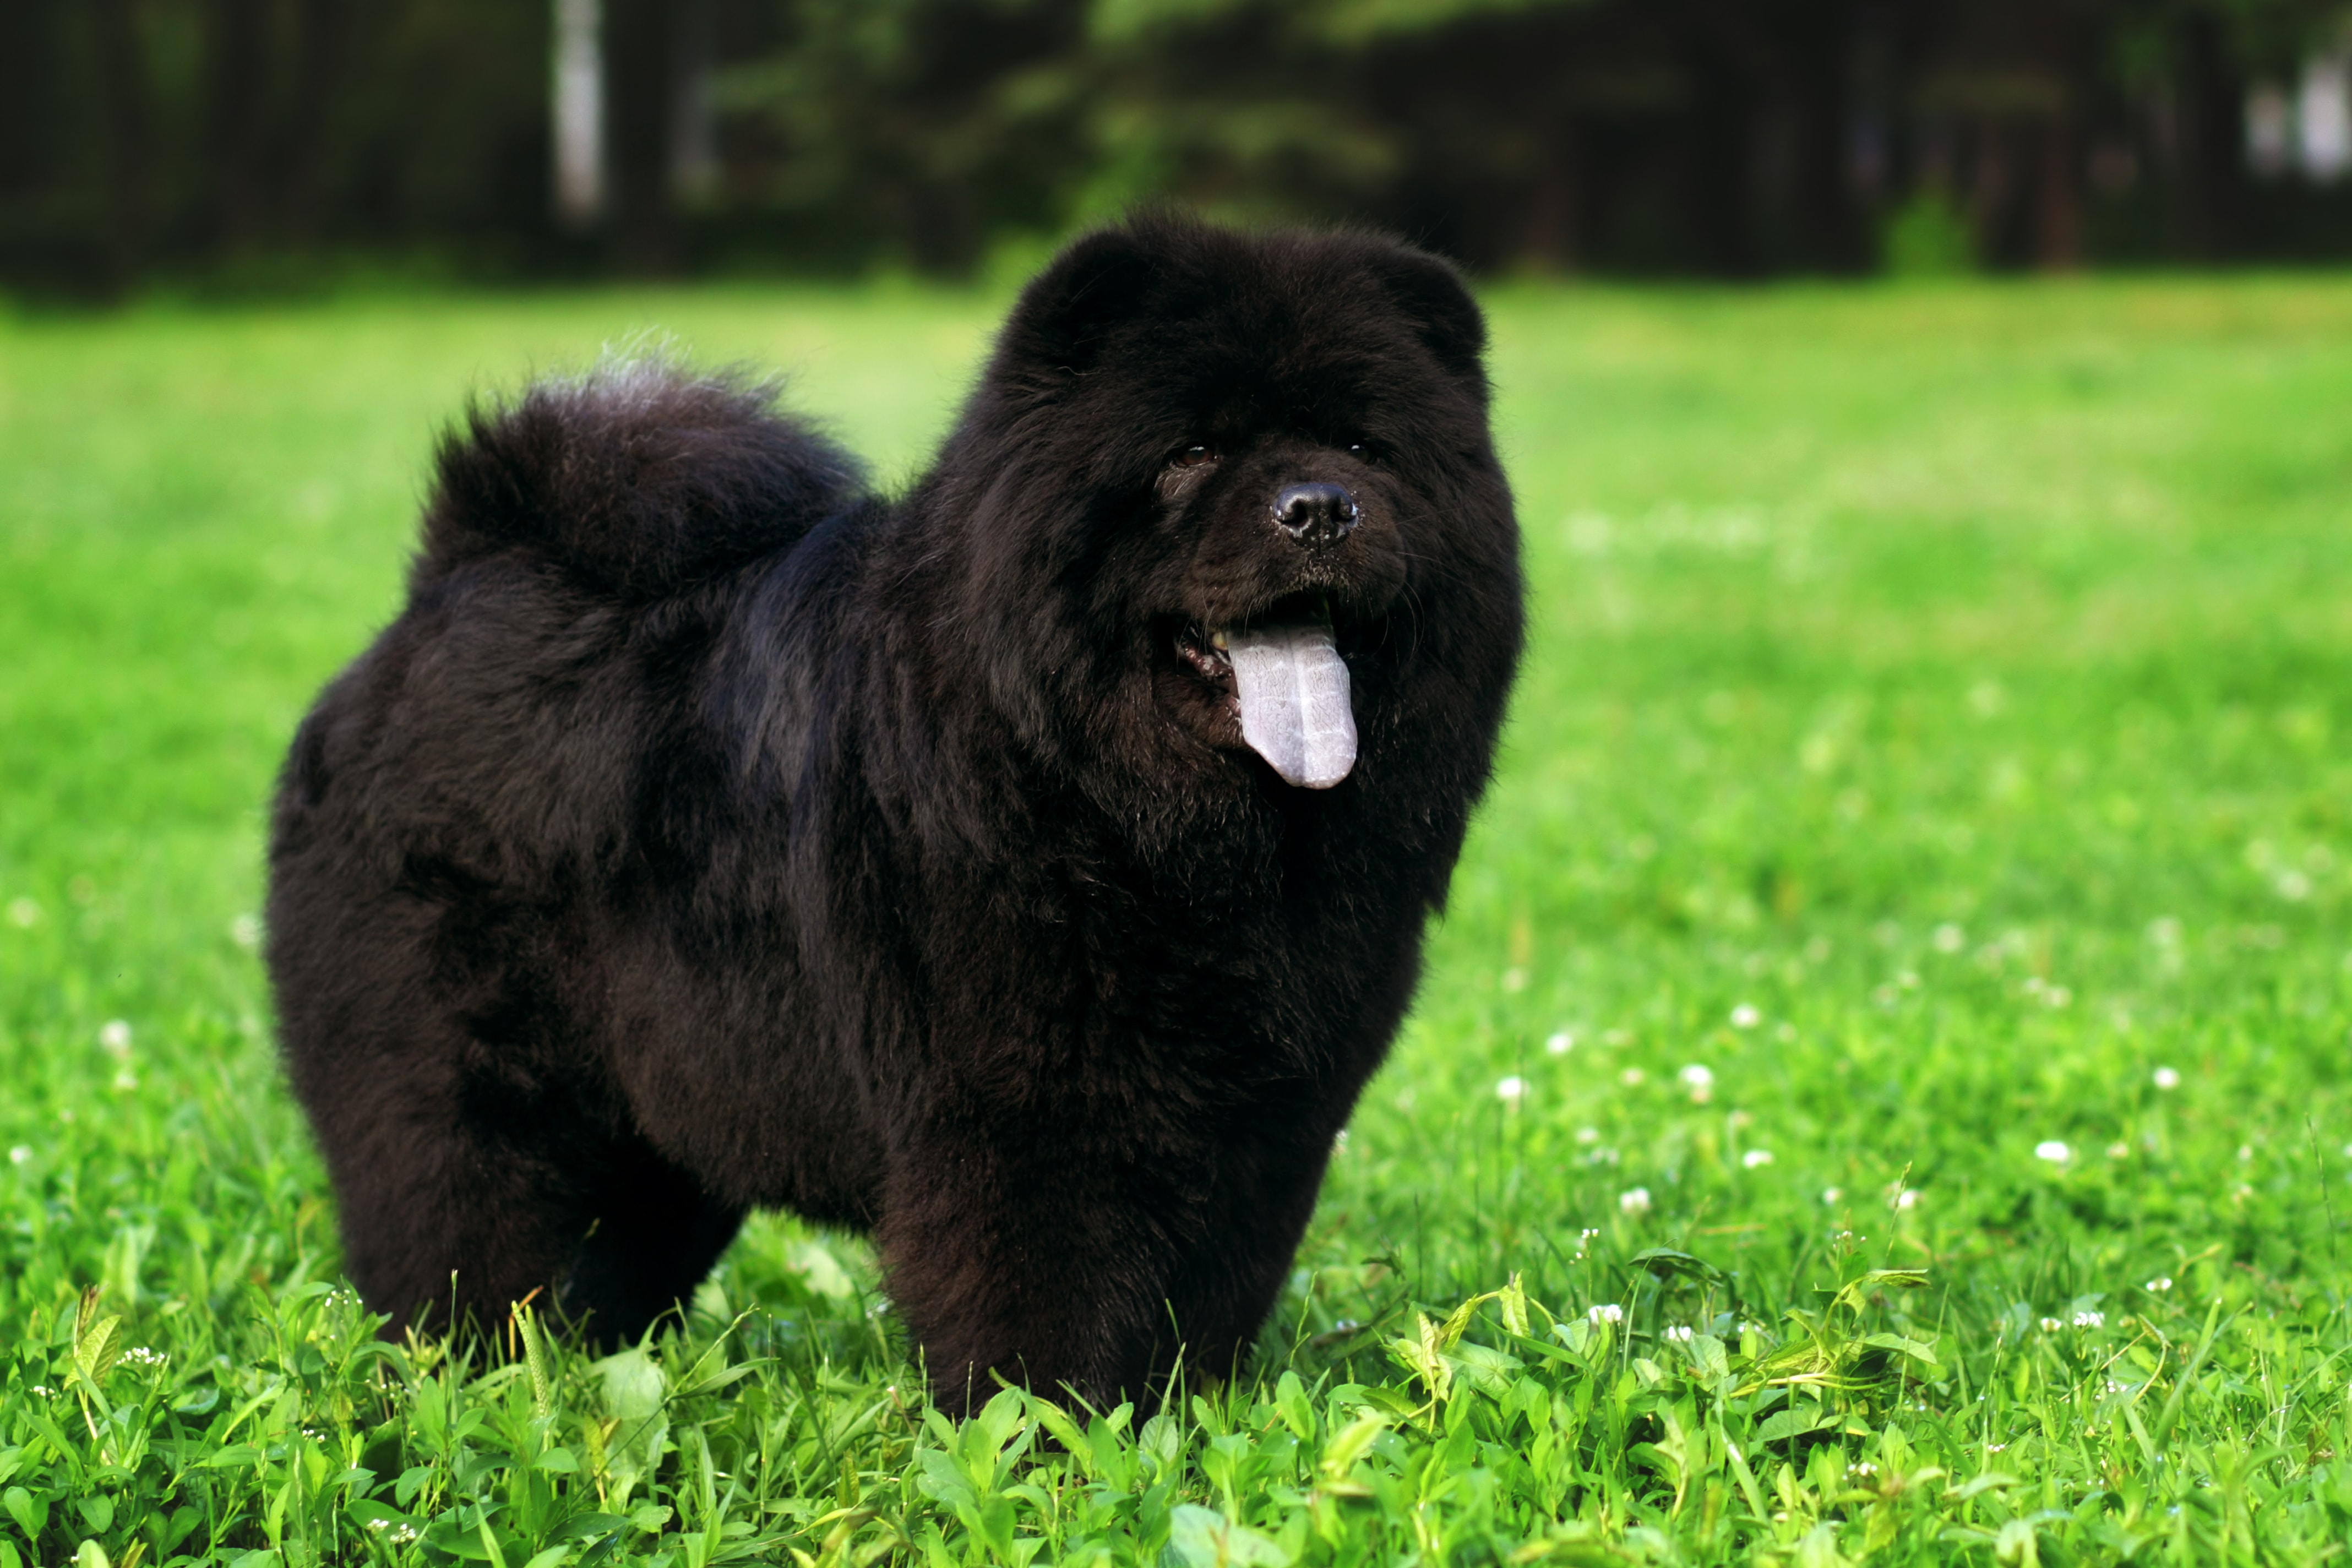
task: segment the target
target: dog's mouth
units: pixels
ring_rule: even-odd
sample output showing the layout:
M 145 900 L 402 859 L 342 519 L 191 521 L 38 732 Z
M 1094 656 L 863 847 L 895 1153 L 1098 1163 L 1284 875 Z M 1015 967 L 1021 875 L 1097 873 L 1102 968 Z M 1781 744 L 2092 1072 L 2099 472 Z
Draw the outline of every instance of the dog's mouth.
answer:
M 1175 629 L 1173 644 L 1177 658 L 1225 696 L 1239 721 L 1242 741 L 1294 787 L 1327 789 L 1346 779 L 1357 758 L 1357 742 L 1348 665 L 1338 648 L 1328 597 L 1318 595 L 1291 595 L 1260 615 L 1227 626 L 1190 620 Z

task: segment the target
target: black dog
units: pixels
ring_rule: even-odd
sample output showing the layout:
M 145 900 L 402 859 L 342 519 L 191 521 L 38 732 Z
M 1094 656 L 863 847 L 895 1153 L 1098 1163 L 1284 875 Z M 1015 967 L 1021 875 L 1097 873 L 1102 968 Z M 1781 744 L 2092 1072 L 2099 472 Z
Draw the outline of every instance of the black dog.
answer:
M 1365 235 L 1244 234 L 1157 216 L 1081 238 L 1024 293 L 932 473 L 898 502 L 871 494 L 852 460 L 742 385 L 636 364 L 539 387 L 445 439 L 405 611 L 324 694 L 295 739 L 274 810 L 268 951 L 288 1061 L 337 1184 L 351 1279 L 394 1323 L 496 1316 L 539 1288 L 604 1342 L 635 1338 L 709 1268 L 753 1205 L 876 1231 L 891 1292 L 950 1405 L 999 1373 L 1097 1400 L 1150 1394 L 1178 1353 L 1223 1373 L 1263 1321 L 1307 1221 L 1334 1136 L 1391 1042 L 1491 759 L 1522 637 L 1517 525 L 1488 431 L 1482 317 L 1450 268 L 1423 253 Z

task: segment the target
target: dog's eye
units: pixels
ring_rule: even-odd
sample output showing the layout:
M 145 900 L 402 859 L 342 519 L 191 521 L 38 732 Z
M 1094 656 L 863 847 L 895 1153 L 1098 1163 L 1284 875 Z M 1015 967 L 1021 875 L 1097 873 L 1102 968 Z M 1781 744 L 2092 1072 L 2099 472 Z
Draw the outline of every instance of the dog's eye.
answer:
M 1351 456 L 1369 460 L 1371 454 L 1367 445 L 1361 442 L 1351 442 L 1346 448 Z
M 1218 454 L 1207 445 L 1196 444 L 1179 449 L 1170 459 L 1172 466 L 1182 468 L 1192 468 L 1202 466 L 1215 460 Z

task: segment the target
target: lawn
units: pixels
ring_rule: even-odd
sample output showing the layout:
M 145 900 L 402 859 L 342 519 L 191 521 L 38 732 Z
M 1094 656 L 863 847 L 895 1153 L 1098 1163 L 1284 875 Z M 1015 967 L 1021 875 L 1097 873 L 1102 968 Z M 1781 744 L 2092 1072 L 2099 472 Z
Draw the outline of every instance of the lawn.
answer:
M 677 1333 L 598 1363 L 522 1320 L 493 1366 L 383 1342 L 340 1280 L 326 1181 L 275 1071 L 254 917 L 269 777 L 310 693 L 394 611 L 430 436 L 467 394 L 664 331 L 701 357 L 791 367 L 793 396 L 902 480 L 947 420 L 1001 300 L 906 289 L 475 296 L 0 321 L 0 1568 L 344 1563 L 2311 1563 L 2344 1555 L 2352 1510 L 2352 281 L 2157 280 L 1714 293 L 1503 289 L 1491 294 L 1499 419 L 1527 533 L 1535 634 L 1497 782 L 1469 843 L 1413 1019 L 1359 1110 L 1251 1373 L 1185 1391 L 1162 1415 L 1070 1416 L 1012 1390 L 960 1429 L 926 1409 L 865 1245 L 774 1216 L 751 1226 Z

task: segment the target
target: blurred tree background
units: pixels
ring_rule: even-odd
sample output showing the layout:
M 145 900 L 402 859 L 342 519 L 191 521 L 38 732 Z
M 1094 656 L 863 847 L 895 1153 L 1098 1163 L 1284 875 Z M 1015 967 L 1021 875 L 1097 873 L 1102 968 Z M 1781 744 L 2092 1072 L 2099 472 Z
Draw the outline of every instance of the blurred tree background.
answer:
M 367 268 L 508 278 L 755 271 L 964 273 L 1138 201 L 1165 195 L 1229 216 L 1362 220 L 1398 229 L 1485 270 L 1750 277 L 1801 272 L 2318 259 L 2352 256 L 2352 103 L 2344 5 L 2304 0 L 0 0 L 0 280 L 23 290 L 109 294 L 159 279 L 234 287 L 276 287 Z

